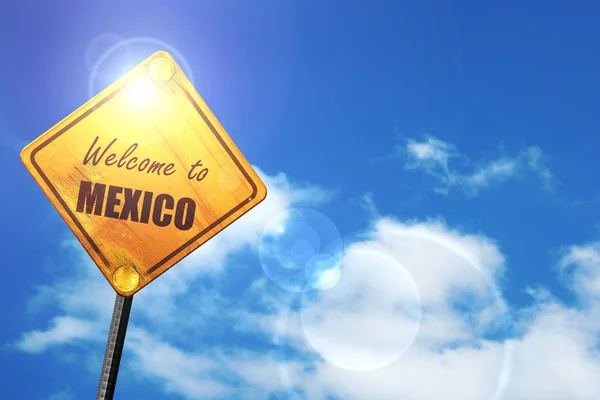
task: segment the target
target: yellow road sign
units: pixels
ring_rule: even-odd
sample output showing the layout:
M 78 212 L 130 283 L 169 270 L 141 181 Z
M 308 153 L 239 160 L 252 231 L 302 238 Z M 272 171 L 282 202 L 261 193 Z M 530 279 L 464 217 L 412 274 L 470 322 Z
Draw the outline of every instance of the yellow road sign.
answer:
M 165 52 L 157 52 L 24 148 L 21 154 L 22 161 L 117 293 L 126 297 L 135 293 L 266 198 L 266 187 L 236 146 L 171 56 Z

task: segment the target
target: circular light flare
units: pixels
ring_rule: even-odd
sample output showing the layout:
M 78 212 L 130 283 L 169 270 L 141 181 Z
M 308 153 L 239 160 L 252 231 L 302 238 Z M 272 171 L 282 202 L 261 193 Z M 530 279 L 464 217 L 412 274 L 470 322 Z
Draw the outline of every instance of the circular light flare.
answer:
M 339 281 L 341 276 L 341 272 L 339 268 L 332 268 L 334 269 L 329 269 L 321 273 L 318 278 L 316 282 L 312 285 L 315 289 L 322 290 L 327 290 L 333 288 Z
M 318 211 L 311 208 L 305 208 L 301 207 L 284 210 L 273 217 L 267 224 L 261 234 L 258 244 L 258 256 L 265 275 L 278 286 L 286 290 L 298 293 L 323 289 L 332 287 L 337 283 L 336 275 L 339 272 L 329 273 L 328 269 L 337 269 L 344 251 L 343 241 L 339 232 L 333 221 Z
M 352 248 L 344 254 L 339 266 L 334 258 L 321 257 L 314 263 L 317 271 L 314 285 L 321 289 L 316 293 L 303 293 L 301 300 L 300 321 L 307 343 L 328 363 L 341 369 L 360 372 L 374 371 L 392 364 L 404 355 L 412 345 L 420 329 L 422 316 L 421 297 L 417 286 L 409 272 L 393 258 L 377 251 Z
M 341 257 L 337 258 L 328 254 L 318 254 L 310 258 L 305 269 L 305 274 L 308 284 L 313 288 L 317 290 L 325 290 L 333 288 L 337 284 L 340 279 L 341 274 L 340 267 L 340 261 Z

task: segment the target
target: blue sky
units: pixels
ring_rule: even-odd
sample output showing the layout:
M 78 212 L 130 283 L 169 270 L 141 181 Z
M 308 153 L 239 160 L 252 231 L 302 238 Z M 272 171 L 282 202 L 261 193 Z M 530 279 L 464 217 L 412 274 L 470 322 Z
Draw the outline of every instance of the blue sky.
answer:
M 600 6 L 590 2 L 372 1 L 209 1 L 5 2 L 0 7 L 0 139 L 0 171 L 4 185 L 2 311 L 0 384 L 7 399 L 66 400 L 92 397 L 96 389 L 115 294 L 20 162 L 21 148 L 156 50 L 171 51 L 247 159 L 259 170 L 270 192 L 266 201 L 135 296 L 116 397 L 120 399 L 462 399 L 599 399 L 600 267 L 598 167 L 600 68 L 598 15 Z M 282 256 L 300 241 L 343 244 L 344 255 L 331 253 L 339 268 L 326 289 L 297 294 L 286 289 L 292 284 L 306 285 L 314 280 L 272 279 L 273 254 L 265 228 L 283 217 L 287 234 L 275 239 Z M 293 215 L 307 219 L 309 225 L 299 229 Z

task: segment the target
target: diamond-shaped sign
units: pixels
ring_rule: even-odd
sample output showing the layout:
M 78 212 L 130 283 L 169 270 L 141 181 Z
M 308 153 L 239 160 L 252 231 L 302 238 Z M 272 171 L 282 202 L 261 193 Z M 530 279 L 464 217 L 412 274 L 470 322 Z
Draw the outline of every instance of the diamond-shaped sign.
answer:
M 117 293 L 126 297 L 135 293 L 266 198 L 266 187 L 233 142 L 171 56 L 163 51 L 154 54 L 26 147 L 21 154 L 22 161 Z

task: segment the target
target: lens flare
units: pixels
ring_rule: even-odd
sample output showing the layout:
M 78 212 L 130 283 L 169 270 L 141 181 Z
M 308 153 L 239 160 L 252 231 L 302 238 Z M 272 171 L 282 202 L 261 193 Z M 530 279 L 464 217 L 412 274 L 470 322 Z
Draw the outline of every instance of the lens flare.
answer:
M 424 356 L 444 364 L 444 368 L 431 371 L 431 378 L 440 391 L 444 389 L 445 370 L 460 371 L 463 367 L 466 371 L 478 364 L 460 364 L 461 357 L 453 357 L 459 352 L 467 354 L 475 348 L 486 351 L 492 357 L 484 364 L 492 381 L 482 399 L 499 400 L 504 397 L 511 377 L 515 346 L 512 336 L 514 327 L 511 312 L 494 280 L 494 258 L 490 259 L 489 254 L 475 253 L 468 245 L 436 231 L 419 227 L 388 228 L 388 236 L 353 244 L 347 248 L 340 267 L 342 273 L 337 284 L 329 290 L 302 293 L 299 307 L 292 298 L 280 312 L 276 338 L 282 360 L 296 360 L 298 350 L 306 354 L 306 344 L 315 351 L 307 357 L 310 368 L 335 373 L 340 382 L 351 382 L 357 371 L 371 371 L 387 367 L 378 377 L 387 376 L 392 380 L 389 387 L 422 386 L 425 391 L 432 382 L 412 380 L 412 371 Z M 282 361 L 279 376 L 291 392 L 297 386 L 295 369 Z M 307 342 L 298 341 L 297 332 L 299 322 Z
M 158 51 L 166 51 L 173 55 L 192 84 L 194 84 L 194 74 L 189 64 L 180 52 L 171 45 L 163 41 L 149 37 L 135 37 L 118 41 L 116 35 L 108 35 L 106 39 L 104 35 L 100 38 L 96 38 L 90 43 L 89 48 L 94 50 L 87 50 L 91 54 L 85 57 L 91 65 L 93 61 L 90 80 L 88 86 L 88 97 L 92 97 L 150 55 Z M 165 71 L 161 67 L 160 71 Z M 100 54 L 100 50 L 105 50 L 101 53 Z
M 317 254 L 308 260 L 305 270 L 305 276 L 308 283 L 312 288 L 319 290 L 325 290 L 330 289 L 336 285 L 340 279 L 341 273 L 339 264 L 340 264 L 339 260 L 327 254 Z
M 87 67 L 97 84 L 98 88 L 102 88 L 120 77 L 123 73 L 127 71 L 126 66 L 134 66 L 133 54 L 130 48 L 123 46 L 118 46 L 118 44 L 124 41 L 124 38 L 116 34 L 106 33 L 93 38 L 88 45 L 85 52 L 85 62 Z M 111 47 L 115 49 L 111 51 L 109 56 L 104 56 Z
M 155 88 L 154 84 L 150 78 L 146 77 L 143 77 L 138 79 L 128 86 L 125 90 L 130 102 L 133 107 L 139 110 L 143 109 L 152 103 L 156 95 Z
M 355 371 L 371 371 L 387 366 L 401 357 L 412 344 L 419 331 L 421 320 L 421 306 L 419 293 L 415 284 L 409 273 L 391 257 L 378 252 L 351 250 L 342 261 L 342 273 L 336 285 L 327 291 L 305 294 L 302 299 L 301 320 L 305 335 L 309 344 L 328 362 L 340 368 Z
M 338 230 L 330 219 L 318 211 L 308 208 L 293 208 L 280 213 L 273 218 L 266 226 L 261 235 L 258 246 L 258 252 L 261 265 L 267 277 L 280 287 L 290 291 L 297 292 L 326 288 L 334 282 L 335 274 L 339 274 L 339 263 L 343 254 L 343 243 Z
M 168 43 L 149 37 L 137 37 L 119 40 L 117 35 L 102 35 L 91 42 L 86 55 L 87 64 L 93 64 L 88 85 L 88 96 L 91 98 L 111 84 L 153 53 L 160 51 L 165 51 L 174 56 L 185 75 L 194 85 L 194 74 L 186 60 L 180 52 Z M 189 104 L 185 106 L 169 106 L 168 102 L 160 101 L 160 99 L 165 99 L 170 89 L 165 90 L 165 87 L 175 87 L 170 81 L 175 77 L 175 67 L 167 57 L 160 57 L 155 59 L 148 66 L 147 75 L 155 84 L 154 98 L 144 98 L 144 94 L 149 94 L 147 88 L 134 89 L 131 99 L 127 99 L 133 111 L 141 111 L 152 105 L 156 107 L 168 107 L 171 114 L 178 115 L 178 122 L 173 124 L 170 130 L 164 130 L 164 135 L 168 136 L 177 131 L 191 113 L 195 112 L 194 108 Z M 122 125 L 127 124 L 131 121 L 121 121 L 117 123 L 106 118 L 102 112 L 96 112 L 92 115 L 100 123 L 104 125 L 107 131 L 115 131 L 128 128 Z M 162 140 L 158 137 L 141 136 L 136 140 L 140 143 Z M 139 118 L 143 113 L 132 113 L 131 119 Z M 149 112 L 148 118 L 152 118 L 153 113 Z

